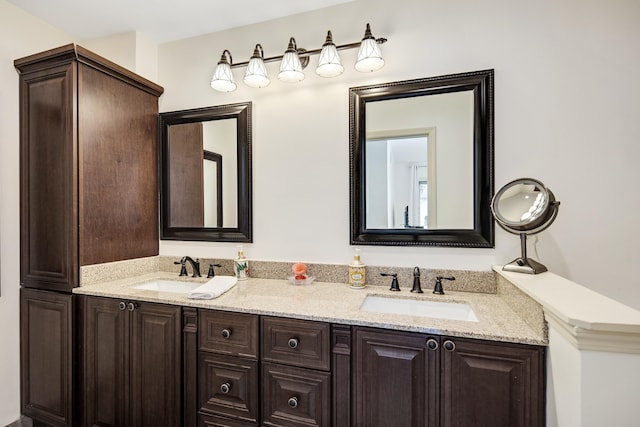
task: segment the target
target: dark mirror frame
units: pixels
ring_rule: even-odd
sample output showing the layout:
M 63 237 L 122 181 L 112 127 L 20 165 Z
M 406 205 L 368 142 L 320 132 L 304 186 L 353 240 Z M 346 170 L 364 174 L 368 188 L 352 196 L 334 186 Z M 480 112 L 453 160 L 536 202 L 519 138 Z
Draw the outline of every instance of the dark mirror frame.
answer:
M 252 106 L 251 102 L 240 103 L 161 113 L 159 115 L 159 134 L 160 138 L 159 161 L 160 205 L 160 236 L 162 240 L 204 241 L 225 242 L 241 242 L 252 243 Z M 212 227 L 170 227 L 170 204 L 171 196 L 169 188 L 169 145 L 168 130 L 170 125 L 236 118 L 237 122 L 237 191 L 238 215 L 236 228 Z
M 350 235 L 351 245 L 422 246 L 438 246 L 488 248 L 494 248 L 494 224 L 490 207 L 494 191 L 494 70 L 489 70 L 464 73 L 350 88 L 349 97 L 350 131 Z M 366 229 L 365 175 L 366 110 L 367 103 L 388 100 L 448 93 L 473 90 L 474 96 L 473 151 L 474 175 L 474 229 Z

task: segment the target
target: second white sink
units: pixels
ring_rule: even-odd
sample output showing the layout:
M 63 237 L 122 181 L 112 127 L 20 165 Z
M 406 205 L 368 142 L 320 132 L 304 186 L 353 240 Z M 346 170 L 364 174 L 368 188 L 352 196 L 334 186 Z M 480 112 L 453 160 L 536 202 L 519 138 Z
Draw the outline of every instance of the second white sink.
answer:
M 467 303 L 443 302 L 424 300 L 396 298 L 391 298 L 380 296 L 367 296 L 360 308 L 361 311 L 405 315 L 409 315 L 452 320 L 456 320 L 478 322 L 478 319 L 473 310 Z
M 202 283 L 194 282 L 190 282 L 170 280 L 163 280 L 159 279 L 146 282 L 137 285 L 131 286 L 136 289 L 156 291 L 161 292 L 184 293 L 188 293 L 204 284 Z

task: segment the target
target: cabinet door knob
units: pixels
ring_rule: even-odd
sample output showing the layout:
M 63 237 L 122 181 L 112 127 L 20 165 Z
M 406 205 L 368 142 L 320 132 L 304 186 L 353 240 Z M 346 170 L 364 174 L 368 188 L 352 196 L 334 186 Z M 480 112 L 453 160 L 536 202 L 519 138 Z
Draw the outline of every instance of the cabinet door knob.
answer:
M 231 329 L 227 328 L 226 328 L 222 330 L 222 337 L 225 338 L 229 338 L 231 335 Z
M 446 351 L 454 351 L 456 347 L 455 343 L 453 341 L 447 340 L 446 340 L 443 345 Z
M 224 394 L 228 394 L 231 388 L 231 384 L 227 382 L 225 383 L 223 383 L 220 387 L 220 391 Z
M 292 397 L 288 399 L 288 404 L 290 408 L 296 408 L 298 405 L 298 398 L 296 397 Z
M 298 344 L 298 339 L 296 338 L 290 338 L 288 341 L 288 346 L 292 349 L 293 349 L 297 348 Z
M 118 306 L 121 311 L 124 311 L 126 308 L 126 303 L 123 301 L 121 301 Z
M 437 350 L 439 345 L 438 344 L 437 340 L 433 338 L 431 338 L 426 341 L 427 348 L 431 350 Z
M 128 311 L 132 312 L 133 311 L 135 310 L 136 306 L 136 304 L 132 302 L 129 302 L 127 306 Z

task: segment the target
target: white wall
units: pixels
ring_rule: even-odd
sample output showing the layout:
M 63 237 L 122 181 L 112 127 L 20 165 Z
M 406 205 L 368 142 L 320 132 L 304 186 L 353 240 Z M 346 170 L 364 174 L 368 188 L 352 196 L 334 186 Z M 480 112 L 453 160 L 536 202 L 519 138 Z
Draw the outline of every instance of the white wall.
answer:
M 12 60 L 44 50 L 60 46 L 72 42 L 71 36 L 60 31 L 22 11 L 4 0 L 0 0 L 0 259 L 1 263 L 0 296 L 0 425 L 6 425 L 18 419 L 20 411 L 19 362 L 19 172 L 19 110 L 18 105 L 19 79 Z
M 496 87 L 495 171 L 496 189 L 514 178 L 529 176 L 540 179 L 550 187 L 562 204 L 557 221 L 536 239 L 532 237 L 529 255 L 547 265 L 551 271 L 640 309 L 640 283 L 633 267 L 638 257 L 640 199 L 634 186 L 639 182 L 640 93 L 640 3 L 635 1 L 567 1 L 515 2 L 506 0 L 478 1 L 399 0 L 391 6 L 384 0 L 361 0 L 328 9 L 162 45 L 159 50 L 159 82 L 167 89 L 161 100 L 161 112 L 244 101 L 254 101 L 253 179 L 254 189 L 254 244 L 244 246 L 249 258 L 347 263 L 353 251 L 349 244 L 348 87 L 493 68 Z M 356 51 L 342 51 L 345 74 L 329 80 L 315 76 L 312 63 L 303 82 L 293 86 L 276 80 L 278 63 L 267 64 L 273 83 L 261 90 L 247 88 L 241 81 L 242 70 L 236 70 L 237 92 L 221 94 L 207 87 L 222 49 L 230 49 L 237 63 L 248 59 L 256 42 L 261 42 L 267 57 L 283 53 L 290 35 L 295 37 L 299 47 L 318 48 L 329 28 L 338 44 L 360 40 L 366 21 L 371 23 L 374 35 L 390 39 L 382 48 L 387 64 L 374 74 L 361 74 L 351 68 Z M 518 237 L 496 230 L 496 249 L 362 247 L 362 258 L 368 264 L 489 270 L 491 264 L 504 264 L 519 255 Z M 235 245 L 219 243 L 160 242 L 162 254 L 233 257 Z
M 543 180 L 562 203 L 558 220 L 538 238 L 538 254 L 530 247 L 530 255 L 545 263 L 551 271 L 640 309 L 640 284 L 634 268 L 638 255 L 640 199 L 634 186 L 640 181 L 640 156 L 640 98 L 640 3 L 634 0 L 513 2 L 508 0 L 473 1 L 399 0 L 392 5 L 382 0 L 361 0 L 319 11 L 162 45 L 158 53 L 158 82 L 167 90 L 161 99 L 161 112 L 253 100 L 254 243 L 244 248 L 252 259 L 348 263 L 353 251 L 349 244 L 348 143 L 348 87 L 492 68 L 496 69 L 496 189 L 513 178 L 529 176 Z M 0 0 L 0 227 L 2 290 L 0 298 L 0 426 L 15 420 L 19 412 L 18 345 L 19 229 L 18 203 L 18 76 L 12 65 L 15 58 L 71 42 L 72 38 Z M 262 43 L 266 57 L 283 53 L 290 36 L 295 36 L 299 47 L 319 48 L 330 28 L 338 45 L 361 39 L 366 21 L 371 23 L 374 35 L 388 37 L 389 42 L 382 46 L 387 63 L 380 72 L 364 75 L 353 70 L 354 50 L 341 52 L 346 72 L 340 77 L 327 80 L 315 76 L 312 65 L 306 72 L 306 81 L 294 86 L 277 81 L 277 63 L 268 64 L 272 85 L 262 90 L 245 88 L 237 69 L 238 91 L 225 95 L 209 89 L 209 79 L 223 49 L 230 49 L 238 62 L 248 59 L 256 42 Z M 497 229 L 495 249 L 361 247 L 363 260 L 369 264 L 489 270 L 491 265 L 509 262 L 519 253 L 518 238 Z M 232 258 L 236 244 L 161 242 L 161 254 Z M 136 69 L 153 80 L 154 45 L 137 39 Z

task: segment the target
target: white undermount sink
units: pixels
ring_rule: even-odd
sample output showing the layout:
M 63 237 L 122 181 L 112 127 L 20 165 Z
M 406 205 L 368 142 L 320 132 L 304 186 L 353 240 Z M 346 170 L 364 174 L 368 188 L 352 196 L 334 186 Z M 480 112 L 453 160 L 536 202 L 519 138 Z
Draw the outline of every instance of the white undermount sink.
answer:
M 202 283 L 161 279 L 158 279 L 131 286 L 135 289 L 146 290 L 161 292 L 184 293 L 188 293 L 204 284 Z
M 366 297 L 360 308 L 361 311 L 405 315 L 418 316 L 451 320 L 456 320 L 478 322 L 478 319 L 470 305 L 465 303 L 449 302 L 441 302 L 429 300 L 425 300 L 394 298 L 370 295 Z

